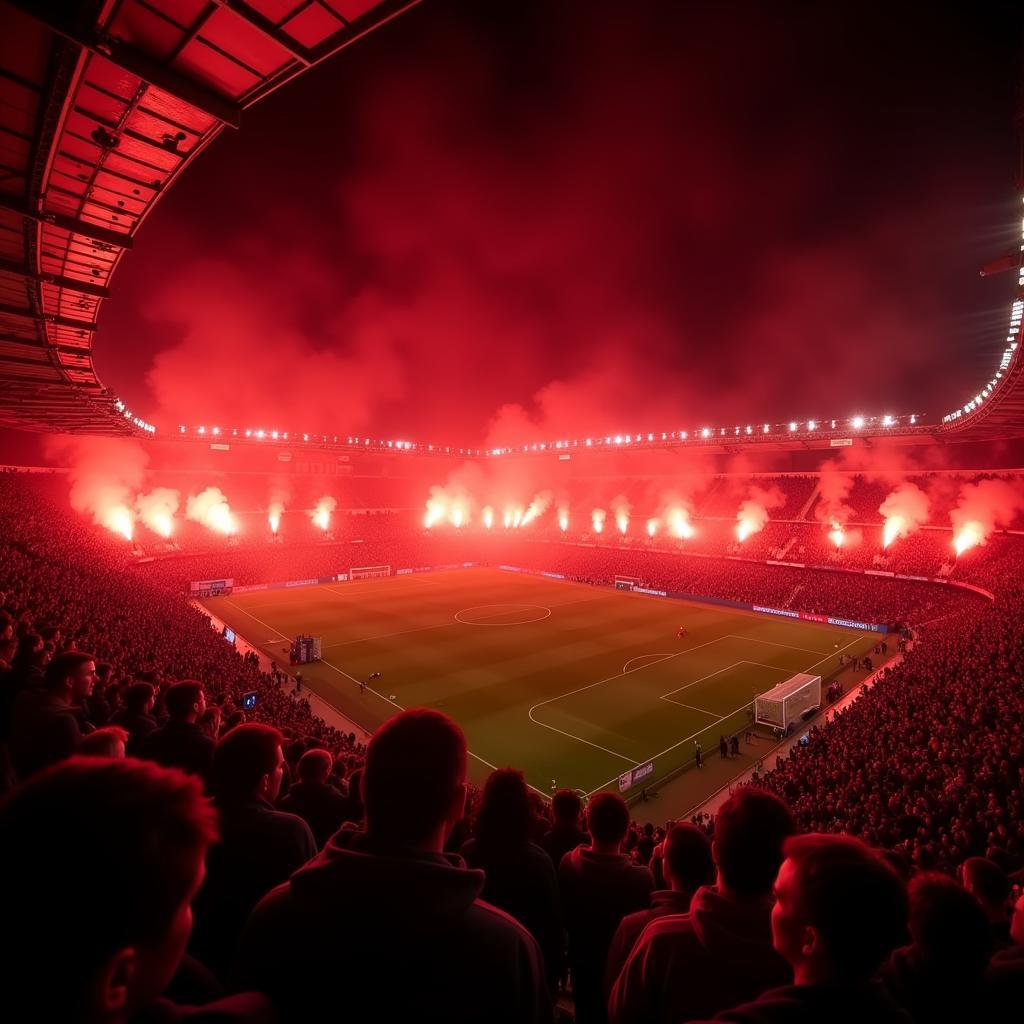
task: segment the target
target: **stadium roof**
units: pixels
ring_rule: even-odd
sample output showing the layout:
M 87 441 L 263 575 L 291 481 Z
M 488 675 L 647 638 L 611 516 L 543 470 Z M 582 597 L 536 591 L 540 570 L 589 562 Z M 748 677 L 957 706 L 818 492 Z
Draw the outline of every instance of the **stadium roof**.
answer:
M 0 331 L 0 424 L 45 431 L 147 436 L 156 432 L 103 386 L 94 369 L 92 354 L 100 304 L 109 296 L 112 274 L 150 210 L 183 170 L 226 126 L 238 128 L 244 110 L 284 83 L 420 1 L 414 0 L 163 0 L 0 0 Z M 858 436 L 904 437 L 908 443 L 1024 434 L 1024 375 L 1019 348 L 1024 277 L 1019 253 L 1008 258 L 1018 275 L 1018 301 L 1013 306 L 1005 353 L 991 380 L 947 417 L 897 417 L 894 423 L 868 422 Z M 840 426 L 836 433 L 784 426 L 779 431 L 721 428 L 720 436 L 676 438 L 676 443 L 817 447 L 850 432 Z M 160 434 L 169 438 L 192 437 L 193 429 Z M 293 430 L 288 444 L 303 444 Z M 508 453 L 539 450 L 527 445 Z
M 184 168 L 226 127 L 239 127 L 242 111 L 297 75 L 419 2 L 413 0 L 95 0 L 16 0 L 0 6 L 0 423 L 36 430 L 102 434 L 155 432 L 104 388 L 93 367 L 92 350 L 100 304 L 109 294 L 112 274 L 146 216 Z

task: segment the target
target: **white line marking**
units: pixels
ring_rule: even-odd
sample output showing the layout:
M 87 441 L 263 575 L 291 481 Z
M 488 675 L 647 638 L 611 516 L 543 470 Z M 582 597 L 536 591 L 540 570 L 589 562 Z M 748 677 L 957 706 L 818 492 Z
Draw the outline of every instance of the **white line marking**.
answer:
M 552 611 L 546 606 L 521 604 L 491 604 L 487 605 L 473 606 L 460 609 L 454 613 L 454 620 L 458 623 L 475 626 L 511 626 L 529 624 L 545 620 L 551 617 Z M 534 618 L 510 622 L 483 621 L 478 622 L 459 617 L 470 612 L 485 610 L 491 608 L 504 608 L 509 610 L 485 614 L 483 618 L 500 618 L 524 609 L 535 609 L 546 613 Z
M 277 630 L 267 622 L 257 617 L 228 598 L 223 598 L 227 603 L 252 619 L 269 629 L 282 639 L 288 641 L 289 637 Z
M 640 670 L 645 666 L 640 667 L 621 672 L 535 704 L 528 711 L 528 718 L 536 724 L 593 747 L 600 749 L 621 759 L 629 761 L 636 766 L 644 762 L 636 761 L 600 745 L 538 720 L 534 716 L 534 712 L 539 708 L 547 704 L 561 700 L 567 697 Z M 683 655 L 718 642 L 724 638 L 720 637 L 715 639 L 668 656 L 663 661 Z
M 660 696 L 660 699 L 669 699 L 671 695 L 682 691 L 706 680 L 729 671 L 737 666 L 747 663 L 742 660 L 722 668 L 681 686 Z
M 453 625 L 450 621 L 445 623 L 437 624 L 384 634 L 373 635 L 359 638 L 347 641 L 339 642 L 324 646 L 323 649 L 327 650 L 343 646 L 361 643 L 367 641 L 393 637 L 417 632 L 449 627 Z
M 636 763 L 638 765 L 650 760 L 655 760 L 666 755 L 685 743 L 694 739 L 709 729 L 713 728 L 716 723 L 712 724 L 685 738 L 663 751 L 659 752 Z M 618 774 L 587 794 L 588 798 L 618 780 Z M 721 719 L 723 721 L 750 706 L 749 701 L 730 712 Z M 866 633 L 861 633 L 837 652 L 838 653 L 855 643 L 867 635 Z M 826 657 L 831 657 L 831 654 Z
M 635 662 L 644 660 L 652 665 L 675 656 L 674 654 L 648 654 L 634 657 L 628 660 L 623 666 L 622 672 L 625 673 L 629 671 L 629 666 Z M 648 661 L 648 659 L 659 659 L 656 661 Z
M 820 655 L 824 653 L 819 650 L 814 650 L 796 646 L 769 641 L 758 638 L 742 636 L 734 634 L 729 634 L 730 637 L 746 641 L 753 642 L 780 647 L 792 650 L 796 650 L 808 653 Z
M 724 719 L 717 712 L 676 701 L 669 697 L 662 698 L 663 699 L 676 705 L 687 709 L 696 711 L 707 715 L 717 720 L 712 725 L 716 724 Z M 709 725 L 708 728 L 712 727 Z

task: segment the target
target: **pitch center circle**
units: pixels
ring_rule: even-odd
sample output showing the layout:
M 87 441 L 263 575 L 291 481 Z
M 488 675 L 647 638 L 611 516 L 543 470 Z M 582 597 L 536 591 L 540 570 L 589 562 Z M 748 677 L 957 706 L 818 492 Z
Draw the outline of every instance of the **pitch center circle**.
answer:
M 552 612 L 549 607 L 529 604 L 490 604 L 492 605 L 473 606 L 457 611 L 454 616 L 455 620 L 463 624 L 479 626 L 504 626 L 521 625 L 541 621 L 551 616 Z

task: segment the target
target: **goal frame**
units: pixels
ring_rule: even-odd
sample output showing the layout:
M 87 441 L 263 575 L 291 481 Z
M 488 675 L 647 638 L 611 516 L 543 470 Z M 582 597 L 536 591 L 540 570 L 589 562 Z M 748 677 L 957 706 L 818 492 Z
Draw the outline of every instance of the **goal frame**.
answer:
M 626 589 L 631 590 L 641 585 L 642 581 L 640 577 L 636 577 L 619 575 L 615 575 L 613 581 L 615 589 L 624 590 Z
M 789 679 L 785 680 L 769 691 L 754 697 L 754 718 L 756 724 L 781 729 L 786 733 L 794 723 L 800 722 L 808 710 L 821 707 L 821 677 L 805 673 L 797 673 Z
M 391 565 L 376 565 L 378 566 L 355 567 L 351 567 L 349 571 L 349 580 L 352 581 L 366 579 L 390 577 L 392 574 L 392 569 Z

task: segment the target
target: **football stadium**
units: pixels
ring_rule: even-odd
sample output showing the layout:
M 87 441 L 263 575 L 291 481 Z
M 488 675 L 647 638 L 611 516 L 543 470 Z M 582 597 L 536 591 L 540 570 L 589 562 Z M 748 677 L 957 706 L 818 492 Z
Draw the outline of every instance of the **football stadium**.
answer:
M 1024 1002 L 1024 176 L 1021 10 L 1013 5 L 830 5 L 510 0 L 0 0 L 0 871 L 6 921 L 0 956 L 3 1020 L 131 1024 L 192 1020 L 260 1024 L 352 1019 L 549 1024 L 1013 1021 Z

